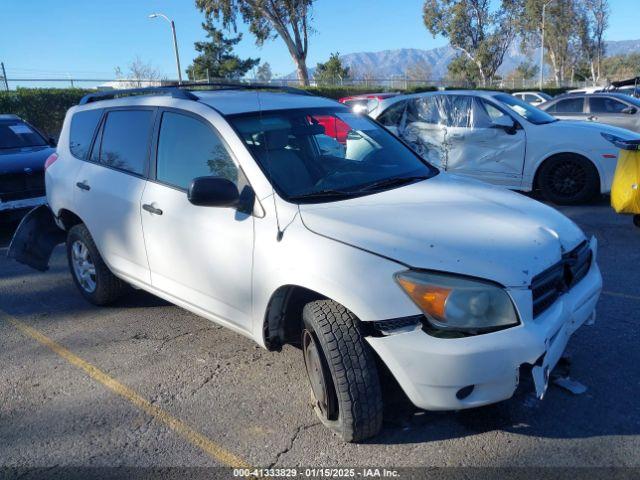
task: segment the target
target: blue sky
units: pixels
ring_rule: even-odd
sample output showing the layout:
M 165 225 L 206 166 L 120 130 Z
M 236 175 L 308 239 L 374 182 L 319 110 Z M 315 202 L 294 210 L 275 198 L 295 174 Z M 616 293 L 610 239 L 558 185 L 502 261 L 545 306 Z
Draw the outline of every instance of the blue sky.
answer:
M 6 64 L 9 78 L 42 76 L 51 77 L 112 78 L 116 65 L 125 70 L 128 63 L 137 55 L 156 66 L 167 77 L 176 78 L 169 25 L 161 19 L 149 20 L 147 15 L 158 10 L 175 19 L 183 71 L 195 55 L 193 42 L 204 38 L 201 26 L 203 15 L 196 9 L 194 0 L 117 0 L 103 1 L 69 0 L 0 0 L 0 60 Z M 311 37 L 308 66 L 326 60 L 331 52 L 374 51 L 407 47 L 427 49 L 445 45 L 446 40 L 429 35 L 420 19 L 423 0 L 318 0 L 314 9 L 314 33 Z M 237 49 L 238 55 L 257 57 L 270 63 L 275 74 L 287 74 L 294 70 L 294 66 L 281 39 L 267 42 L 262 48 L 257 47 L 244 26 L 238 25 L 245 36 Z M 612 13 L 607 40 L 639 39 L 637 15 L 637 0 L 610 0 Z

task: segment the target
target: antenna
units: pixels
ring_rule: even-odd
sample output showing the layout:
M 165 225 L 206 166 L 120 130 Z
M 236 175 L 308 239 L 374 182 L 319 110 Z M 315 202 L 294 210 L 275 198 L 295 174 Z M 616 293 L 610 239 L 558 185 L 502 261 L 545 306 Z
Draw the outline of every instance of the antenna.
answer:
M 279 243 L 282 240 L 284 232 L 280 225 L 276 199 L 276 194 L 275 190 L 273 186 L 273 182 L 271 168 L 271 157 L 269 153 L 268 149 L 266 149 L 267 155 L 267 170 L 269 178 L 268 178 L 272 191 L 272 196 L 273 202 L 277 228 L 277 236 L 276 238 Z M 260 98 L 260 92 L 258 89 L 256 92 L 257 97 L 258 109 L 260 120 L 261 125 L 263 124 L 262 119 L 262 110 Z M 265 146 L 267 145 L 267 136 L 265 131 L 263 138 L 264 138 Z

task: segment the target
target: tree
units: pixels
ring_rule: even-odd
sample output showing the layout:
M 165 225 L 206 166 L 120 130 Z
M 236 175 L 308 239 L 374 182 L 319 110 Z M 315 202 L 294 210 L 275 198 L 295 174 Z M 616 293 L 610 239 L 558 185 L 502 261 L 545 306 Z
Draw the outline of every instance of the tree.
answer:
M 408 67 L 405 73 L 408 80 L 419 81 L 426 81 L 430 79 L 432 72 L 431 66 L 425 59 L 421 59 Z
M 587 59 L 590 65 L 592 80 L 595 86 L 600 82 L 601 74 L 602 60 L 605 54 L 604 32 L 608 28 L 610 11 L 609 5 L 607 0 L 585 0 L 585 24 L 582 28 L 586 38 L 585 42 L 588 46 L 587 55 Z
M 120 85 L 124 88 L 139 88 L 145 86 L 153 86 L 161 83 L 161 80 L 164 78 L 157 67 L 153 66 L 150 62 L 145 62 L 137 55 L 127 66 L 128 69 L 125 75 L 120 67 L 115 67 L 115 73 L 116 79 L 121 80 Z
M 464 86 L 475 85 L 480 79 L 480 74 L 477 65 L 470 60 L 465 54 L 459 54 L 451 60 L 447 66 L 447 80 L 448 80 L 457 84 L 463 84 Z
M 232 38 L 225 38 L 223 32 L 215 27 L 211 17 L 207 16 L 206 21 L 201 25 L 206 32 L 206 37 L 210 40 L 202 42 L 195 42 L 195 49 L 199 54 L 193 61 L 186 71 L 189 78 L 194 80 L 206 78 L 237 79 L 243 76 L 259 63 L 259 59 L 250 58 L 243 60 L 233 54 L 234 47 L 241 41 L 242 35 L 240 34 Z
M 312 18 L 312 5 L 315 0 L 196 0 L 196 6 L 207 14 L 213 14 L 216 19 L 221 19 L 225 27 L 236 26 L 236 20 L 239 14 L 245 23 L 249 24 L 249 29 L 256 39 L 256 44 L 260 46 L 267 40 L 279 36 L 284 41 L 293 60 L 296 65 L 298 78 L 303 85 L 309 85 L 309 79 L 306 61 L 308 50 L 308 37 L 311 30 L 310 25 Z
M 337 52 L 331 54 L 329 60 L 324 63 L 318 63 L 315 70 L 314 79 L 320 84 L 333 84 L 340 83 L 344 80 L 350 77 L 350 71 L 349 67 L 344 67 L 339 57 L 339 53 Z
M 541 27 L 543 6 L 546 2 L 545 15 L 545 62 L 551 65 L 556 85 L 563 83 L 568 73 L 576 70 L 577 62 L 581 50 L 580 39 L 580 21 L 579 8 L 581 0 L 554 0 L 550 3 L 546 0 L 524 0 L 520 4 L 517 23 L 523 48 L 530 49 L 539 48 L 541 43 Z
M 256 79 L 260 81 L 265 83 L 269 83 L 273 76 L 270 65 L 270 64 L 266 62 L 258 67 L 256 74 Z
M 490 11 L 491 0 L 426 0 L 423 9 L 423 19 L 426 27 L 432 35 L 441 35 L 449 39 L 451 46 L 462 52 L 476 67 L 482 84 L 486 86 L 488 80 L 494 77 L 497 70 L 503 62 L 504 56 L 515 35 L 513 16 L 516 0 L 502 0 L 499 8 L 495 11 Z
M 515 71 L 517 78 L 525 79 L 530 79 L 535 77 L 539 72 L 539 65 L 534 64 L 530 61 L 526 60 L 518 64 Z

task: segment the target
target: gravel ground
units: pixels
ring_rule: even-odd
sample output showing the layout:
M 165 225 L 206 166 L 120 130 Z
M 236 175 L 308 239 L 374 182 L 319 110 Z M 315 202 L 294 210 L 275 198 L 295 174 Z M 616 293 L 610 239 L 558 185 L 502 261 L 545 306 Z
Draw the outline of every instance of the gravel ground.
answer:
M 0 234 L 0 437 L 0 466 L 54 469 L 38 471 L 51 473 L 64 467 L 206 467 L 227 464 L 230 458 L 255 466 L 443 467 L 448 466 L 520 467 L 623 466 L 640 467 L 640 359 L 638 317 L 640 302 L 640 230 L 632 226 L 630 218 L 617 216 L 604 203 L 561 209 L 590 234 L 596 235 L 600 243 L 599 262 L 605 281 L 596 324 L 579 329 L 567 348 L 572 358 L 572 376 L 588 386 L 586 394 L 576 396 L 553 385 L 542 403 L 522 388 L 512 399 L 493 406 L 468 411 L 436 413 L 417 411 L 396 392 L 391 392 L 385 406 L 385 428 L 379 436 L 363 444 L 345 444 L 320 425 L 309 406 L 308 387 L 300 352 L 292 347 L 275 354 L 261 349 L 249 340 L 143 292 L 135 290 L 114 307 L 97 308 L 85 302 L 72 284 L 62 247 L 55 249 L 50 272 L 39 273 L 4 258 L 12 230 L 5 228 Z M 33 328 L 128 389 L 136 398 L 116 393 L 73 362 L 27 335 L 11 319 Z M 148 404 L 135 404 L 140 397 Z

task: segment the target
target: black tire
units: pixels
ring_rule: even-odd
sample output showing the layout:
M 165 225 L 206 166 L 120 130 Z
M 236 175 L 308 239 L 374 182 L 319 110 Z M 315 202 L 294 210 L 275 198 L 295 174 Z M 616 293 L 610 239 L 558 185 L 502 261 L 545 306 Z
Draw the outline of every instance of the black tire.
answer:
M 383 407 L 381 388 L 374 355 L 358 328 L 357 319 L 348 309 L 331 300 L 318 300 L 305 305 L 303 312 L 304 327 L 303 332 L 303 350 L 307 371 L 312 388 L 312 396 L 316 413 L 322 422 L 348 442 L 357 442 L 376 435 L 382 427 Z M 318 374 L 312 372 L 314 364 L 320 370 L 325 382 L 326 398 L 324 408 L 315 390 L 313 377 Z M 317 347 L 320 365 L 309 359 L 313 346 Z
M 127 285 L 121 280 L 114 276 L 104 262 L 87 228 L 84 224 L 79 224 L 72 227 L 69 231 L 67 235 L 66 247 L 69 267 L 74 283 L 85 299 L 94 304 L 99 306 L 111 304 L 117 300 L 125 291 Z M 90 276 L 91 280 L 95 287 L 93 289 L 89 288 L 84 280 L 80 278 L 77 270 L 74 266 L 73 253 L 73 248 L 78 242 L 86 247 L 88 253 L 87 257 L 94 268 L 95 274 Z
M 545 161 L 539 170 L 537 183 L 545 199 L 558 205 L 573 205 L 586 203 L 594 199 L 600 193 L 600 180 L 598 172 L 594 165 L 588 159 L 572 154 L 560 154 Z

